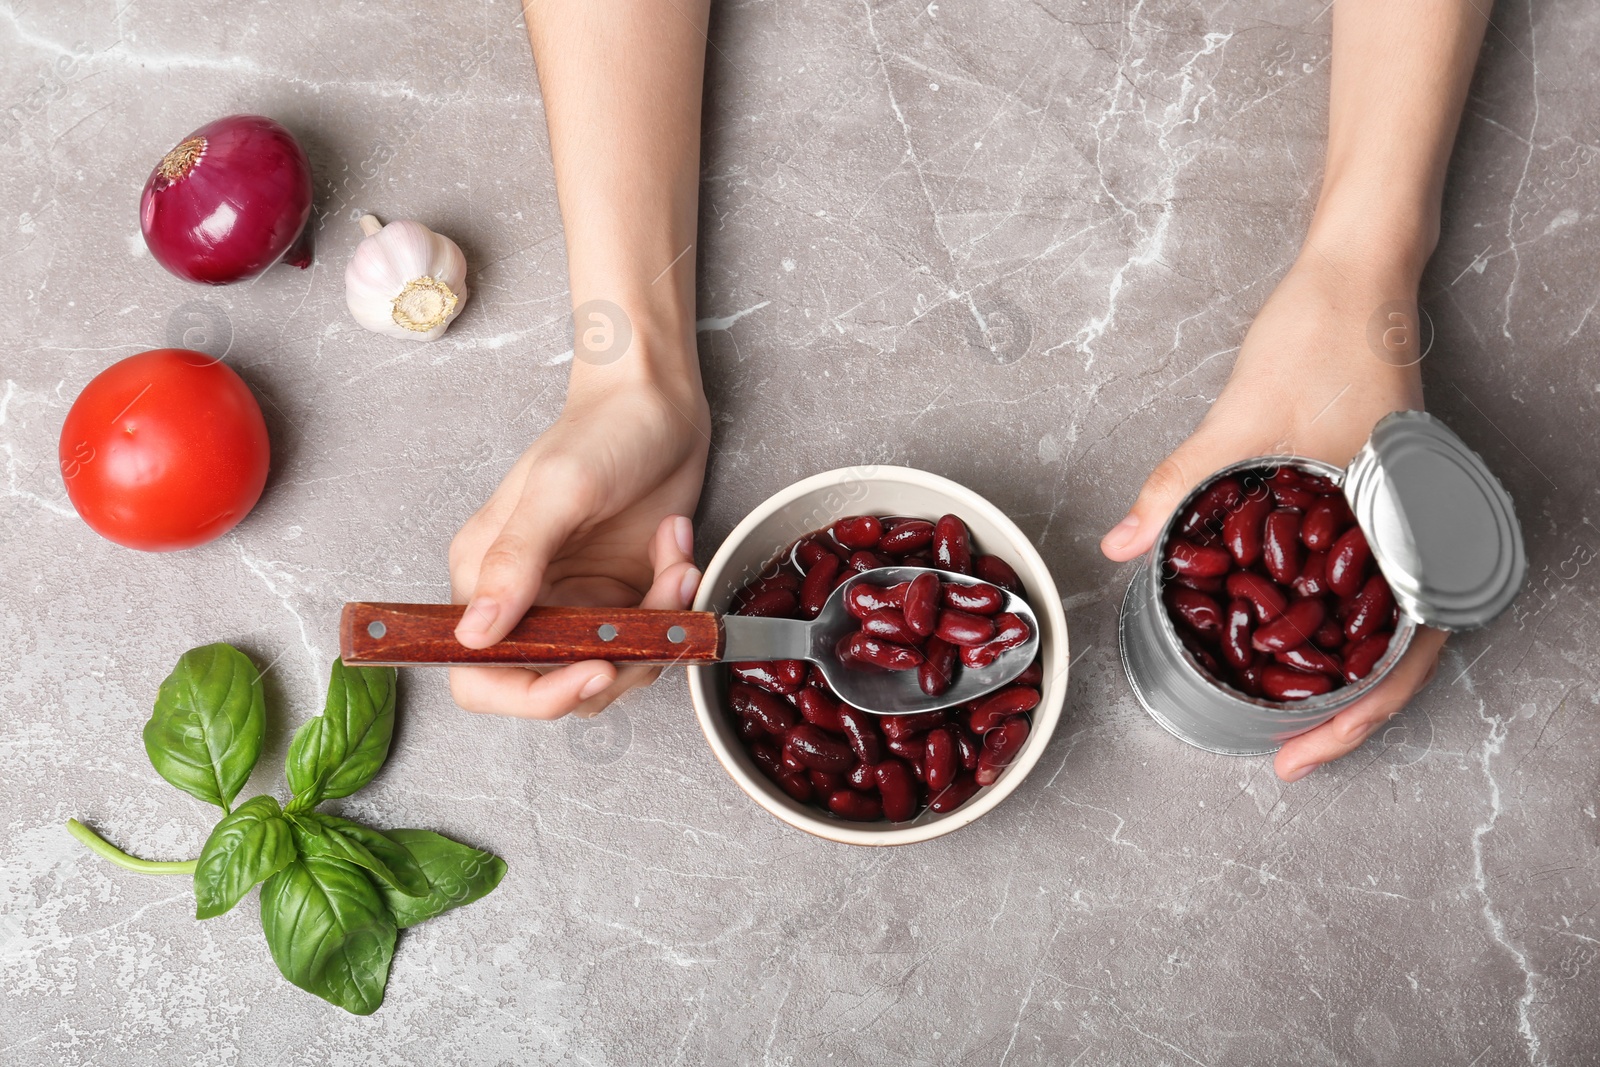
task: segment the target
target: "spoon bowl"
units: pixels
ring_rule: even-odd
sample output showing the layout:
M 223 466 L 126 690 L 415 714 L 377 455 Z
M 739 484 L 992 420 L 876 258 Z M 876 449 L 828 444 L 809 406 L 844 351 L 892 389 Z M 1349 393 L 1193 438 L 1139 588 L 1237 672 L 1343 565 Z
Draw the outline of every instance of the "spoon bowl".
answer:
M 917 714 L 963 704 L 1001 688 L 1023 673 L 1038 653 L 1040 638 L 1039 621 L 1025 600 L 1004 590 L 1001 611 L 1014 613 L 1028 623 L 1030 635 L 1023 644 L 1004 652 L 986 668 L 961 667 L 949 689 L 934 697 L 921 691 L 916 671 L 881 671 L 844 664 L 835 650 L 839 642 L 859 627 L 859 620 L 848 612 L 846 597 L 854 585 L 867 584 L 886 587 L 908 582 L 927 572 L 936 575 L 942 583 L 970 586 L 989 585 L 979 579 L 949 571 L 912 566 L 879 567 L 850 577 L 833 590 L 815 620 L 772 619 L 731 615 L 722 620 L 728 638 L 724 658 L 738 660 L 802 659 L 815 664 L 836 696 L 855 707 L 881 715 Z

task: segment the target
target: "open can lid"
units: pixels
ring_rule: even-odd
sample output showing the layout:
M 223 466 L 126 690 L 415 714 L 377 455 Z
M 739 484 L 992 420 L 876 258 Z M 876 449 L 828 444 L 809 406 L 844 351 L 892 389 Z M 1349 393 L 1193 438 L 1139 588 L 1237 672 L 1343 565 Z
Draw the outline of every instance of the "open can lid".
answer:
M 1527 566 L 1524 542 L 1511 498 L 1477 454 L 1442 422 L 1421 411 L 1403 411 L 1385 416 L 1346 470 L 1344 491 L 1402 612 L 1421 623 L 1446 630 L 1471 629 L 1485 625 L 1510 605 L 1523 583 Z

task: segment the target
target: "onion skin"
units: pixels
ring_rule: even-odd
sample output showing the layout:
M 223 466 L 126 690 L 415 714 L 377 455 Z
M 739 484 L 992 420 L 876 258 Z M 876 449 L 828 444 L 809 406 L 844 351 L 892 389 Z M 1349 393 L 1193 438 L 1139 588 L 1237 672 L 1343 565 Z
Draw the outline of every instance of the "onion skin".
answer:
M 254 277 L 290 253 L 286 261 L 303 268 L 311 263 L 308 226 L 313 198 L 311 171 L 305 152 L 285 126 L 262 116 L 232 115 L 213 122 L 191 133 L 154 168 L 143 190 L 140 213 L 141 227 L 148 248 L 161 265 L 181 279 L 220 286 Z

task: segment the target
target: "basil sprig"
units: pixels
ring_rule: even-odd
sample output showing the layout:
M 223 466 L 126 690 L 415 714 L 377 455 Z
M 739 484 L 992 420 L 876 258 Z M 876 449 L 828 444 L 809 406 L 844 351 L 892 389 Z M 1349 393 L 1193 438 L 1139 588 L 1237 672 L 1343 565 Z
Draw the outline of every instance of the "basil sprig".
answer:
M 231 807 L 259 758 L 265 733 L 265 703 L 260 674 L 246 655 L 221 642 L 188 651 L 162 685 L 144 735 L 145 748 L 157 772 L 174 786 L 224 810 L 196 860 L 177 864 L 138 860 L 115 848 L 73 819 L 67 828 L 94 851 L 126 867 L 146 873 L 193 873 L 198 920 L 224 914 L 259 884 L 262 925 L 272 957 L 287 980 L 354 1014 L 368 1015 L 380 1006 L 399 930 L 477 900 L 494 889 L 506 873 L 502 859 L 421 828 L 381 831 L 315 808 L 322 802 L 350 795 L 372 780 L 385 762 L 395 728 L 396 672 L 391 668 L 347 667 L 335 659 L 324 713 L 303 724 L 292 740 L 285 772 L 293 796 L 285 806 L 271 795 L 259 795 Z

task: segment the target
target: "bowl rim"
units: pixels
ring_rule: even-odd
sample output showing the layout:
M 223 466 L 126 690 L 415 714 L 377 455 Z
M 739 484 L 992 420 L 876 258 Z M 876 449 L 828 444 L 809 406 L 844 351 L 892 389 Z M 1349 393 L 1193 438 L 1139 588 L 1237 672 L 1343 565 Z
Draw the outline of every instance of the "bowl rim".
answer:
M 888 846 L 928 841 L 960 829 L 993 810 L 1015 790 L 1040 760 L 1062 715 L 1069 686 L 1070 642 L 1063 604 L 1051 572 L 1029 537 L 997 506 L 966 486 L 931 472 L 903 466 L 866 464 L 821 472 L 783 487 L 758 505 L 731 530 L 705 568 L 692 610 L 719 610 L 723 605 L 712 605 L 712 593 L 720 584 L 733 556 L 757 528 L 781 508 L 808 495 L 854 482 L 902 482 L 949 497 L 953 514 L 978 513 L 1013 537 L 1020 559 L 1011 560 L 1042 603 L 1032 603 L 1036 614 L 1047 617 L 1055 640 L 1045 656 L 1047 673 L 1052 659 L 1059 659 L 1059 673 L 1045 677 L 1040 704 L 1032 711 L 1032 726 L 1027 744 L 999 780 L 955 812 L 927 820 L 876 830 L 883 823 L 851 823 L 837 820 L 793 800 L 764 778 L 745 769 L 717 726 L 727 715 L 714 699 L 713 680 L 719 664 L 689 666 L 687 670 L 691 699 L 701 730 L 718 762 L 744 793 L 780 821 L 819 837 L 845 844 Z

